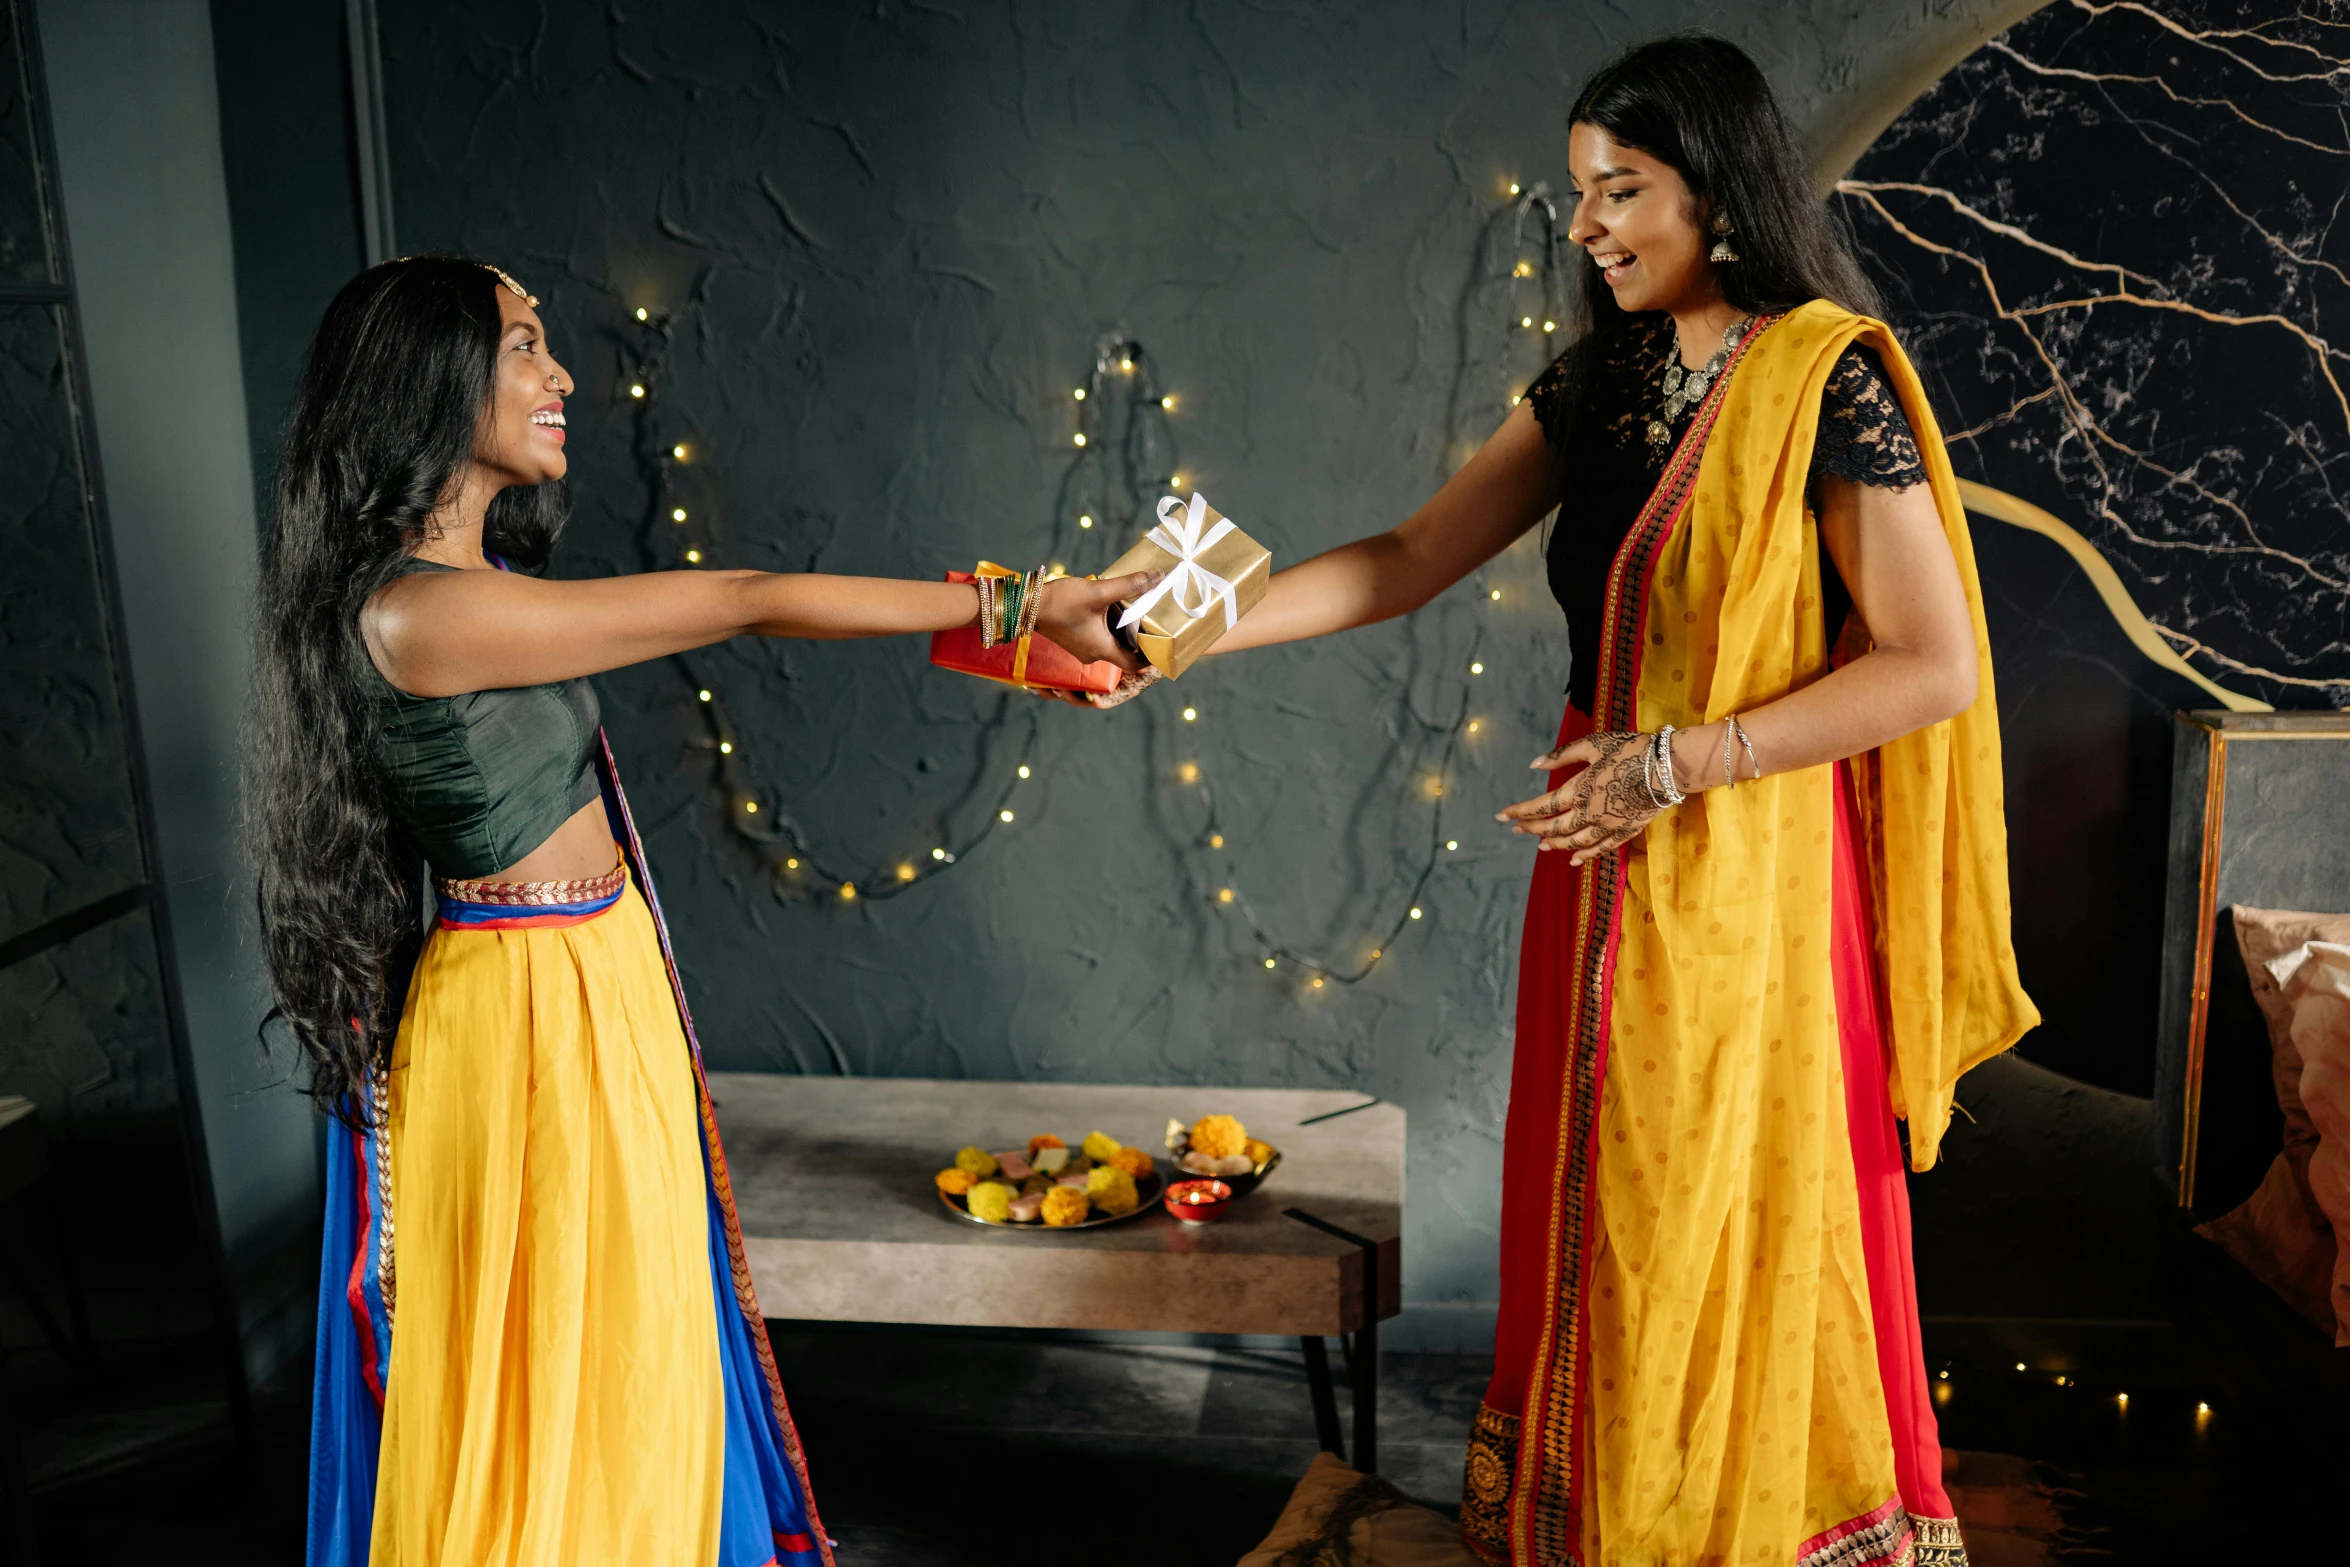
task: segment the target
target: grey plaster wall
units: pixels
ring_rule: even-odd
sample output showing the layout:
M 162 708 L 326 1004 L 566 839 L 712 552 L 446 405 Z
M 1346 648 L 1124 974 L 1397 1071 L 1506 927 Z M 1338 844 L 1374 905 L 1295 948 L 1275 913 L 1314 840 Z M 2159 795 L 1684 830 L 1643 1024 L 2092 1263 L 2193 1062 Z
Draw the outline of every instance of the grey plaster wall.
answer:
M 1722 30 L 1756 53 L 1833 173 L 1915 86 L 2029 6 L 1993 3 L 1460 6 L 634 5 L 605 8 L 387 0 L 382 9 L 400 249 L 468 249 L 527 278 L 581 384 L 570 421 L 578 518 L 558 568 L 569 575 L 706 562 L 919 576 L 987 557 L 1101 567 L 1133 530 L 1074 526 L 1093 480 L 1071 472 L 1074 402 L 1098 333 L 1123 323 L 1176 403 L 1167 421 L 1181 474 L 1289 562 L 1399 519 L 1435 489 L 1546 356 L 1490 273 L 1510 260 L 1497 220 L 1509 182 L 1563 181 L 1564 108 L 1579 79 L 1627 42 L 1680 25 Z M 1500 1135 L 1527 857 L 1491 824 L 1557 725 L 1566 645 L 1530 543 L 1409 621 L 1209 666 L 1115 715 L 1042 708 L 926 667 L 922 645 L 743 645 L 601 681 L 715 1066 L 797 1072 L 1350 1086 L 1405 1105 L 1412 1116 L 1405 1343 L 1488 1342 Z M 886 887 L 901 862 L 922 877 L 893 899 L 837 897 L 837 878 Z M 1363 983 L 1314 985 L 1298 954 L 1345 972 L 1385 951 Z
M 253 1370 L 263 1373 L 304 1330 L 302 1243 L 318 1202 L 312 1116 L 257 1051 L 255 1027 L 266 1004 L 252 942 L 250 886 L 236 846 L 235 749 L 246 681 L 247 609 L 256 560 L 252 484 L 240 371 L 229 217 L 222 172 L 208 10 L 201 0 L 79 0 L 40 7 L 65 206 L 83 312 L 97 445 L 103 469 L 156 827 L 156 883 L 168 909 L 221 1230 L 238 1281 Z

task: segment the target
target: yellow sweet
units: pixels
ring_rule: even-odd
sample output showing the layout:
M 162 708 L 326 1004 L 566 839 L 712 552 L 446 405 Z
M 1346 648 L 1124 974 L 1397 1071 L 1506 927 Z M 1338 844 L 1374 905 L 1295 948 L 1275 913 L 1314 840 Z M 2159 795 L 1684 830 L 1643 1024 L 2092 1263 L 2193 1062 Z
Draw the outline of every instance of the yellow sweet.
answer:
M 1114 1216 L 1132 1212 L 1138 1204 L 1139 1198 L 1134 1177 L 1126 1171 L 1113 1165 L 1099 1165 L 1088 1174 L 1086 1193 L 1088 1199 L 1105 1213 Z
M 1084 1138 L 1081 1146 L 1084 1154 L 1097 1163 L 1105 1163 L 1112 1159 L 1122 1146 L 1117 1140 L 1096 1129 Z
M 1011 1187 L 1000 1182 L 988 1181 L 972 1187 L 967 1196 L 968 1209 L 976 1217 L 993 1222 L 1008 1222 L 1013 1192 Z
M 1241 1153 L 1247 1141 L 1245 1128 L 1237 1118 L 1227 1114 L 1212 1114 L 1202 1118 L 1193 1125 L 1190 1134 L 1190 1145 L 1193 1152 L 1212 1158 L 1221 1158 Z
M 972 1172 L 958 1167 L 942 1170 L 935 1176 L 935 1183 L 940 1191 L 950 1195 L 964 1195 L 970 1190 L 976 1179 Z
M 1046 1194 L 1041 1210 L 1042 1222 L 1048 1226 L 1063 1227 L 1075 1225 L 1085 1220 L 1090 1213 L 1091 1205 L 1086 1194 L 1071 1187 L 1057 1186 Z
M 993 1154 L 975 1146 L 967 1146 L 957 1152 L 954 1158 L 956 1167 L 969 1172 L 976 1177 L 984 1177 L 994 1174 L 999 1166 Z
M 1273 1155 L 1274 1150 L 1270 1145 L 1260 1140 L 1251 1138 L 1246 1140 L 1243 1151 L 1253 1165 L 1261 1165 Z
M 1138 1181 L 1154 1173 L 1155 1165 L 1151 1155 L 1141 1148 L 1125 1147 L 1116 1151 L 1111 1157 L 1110 1164 Z

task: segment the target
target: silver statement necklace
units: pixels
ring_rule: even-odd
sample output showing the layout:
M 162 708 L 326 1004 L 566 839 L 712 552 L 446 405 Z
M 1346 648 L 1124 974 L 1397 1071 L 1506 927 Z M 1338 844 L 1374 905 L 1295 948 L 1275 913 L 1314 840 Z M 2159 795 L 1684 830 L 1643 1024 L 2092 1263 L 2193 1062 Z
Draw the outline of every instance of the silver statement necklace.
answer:
M 1650 444 L 1661 452 L 1671 446 L 1673 426 L 1687 409 L 1700 402 L 1725 367 L 1732 352 L 1755 318 L 1741 317 L 1725 329 L 1721 346 L 1700 369 L 1687 369 L 1681 364 L 1677 341 L 1670 351 L 1662 377 L 1663 418 L 1649 420 L 1646 433 Z

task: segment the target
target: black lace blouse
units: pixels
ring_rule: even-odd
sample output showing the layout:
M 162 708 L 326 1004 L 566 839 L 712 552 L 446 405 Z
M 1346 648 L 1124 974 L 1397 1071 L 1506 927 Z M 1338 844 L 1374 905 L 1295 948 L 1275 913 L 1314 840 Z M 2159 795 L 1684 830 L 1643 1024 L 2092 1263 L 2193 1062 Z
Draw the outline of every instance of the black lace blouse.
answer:
M 1669 317 L 1642 318 L 1601 345 L 1579 344 L 1552 365 L 1525 393 L 1558 461 L 1566 498 L 1548 545 L 1549 585 L 1567 617 L 1571 660 L 1567 690 L 1570 701 L 1587 714 L 1592 708 L 1607 577 L 1618 548 L 1662 475 L 1666 460 L 1694 417 L 1695 403 L 1668 419 L 1661 376 L 1677 346 Z M 1898 491 L 1926 478 L 1912 430 L 1874 352 L 1856 345 L 1840 356 L 1825 385 L 1810 478 L 1814 493 L 1823 474 Z M 1823 550 L 1824 606 L 1831 641 L 1850 608 L 1849 595 Z M 1660 447 L 1648 435 L 1652 421 L 1666 426 L 1670 440 Z

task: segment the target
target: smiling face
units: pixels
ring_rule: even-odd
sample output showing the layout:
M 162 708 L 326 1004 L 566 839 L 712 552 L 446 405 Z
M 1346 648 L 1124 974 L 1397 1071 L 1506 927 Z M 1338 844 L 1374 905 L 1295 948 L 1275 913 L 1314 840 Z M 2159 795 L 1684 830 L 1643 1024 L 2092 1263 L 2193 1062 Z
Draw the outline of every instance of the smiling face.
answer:
M 1671 311 L 1677 314 L 1704 308 L 1720 299 L 1719 283 L 1707 254 L 1708 203 L 1695 196 L 1678 169 L 1648 153 L 1616 143 L 1604 130 L 1585 122 L 1570 127 L 1570 170 L 1577 197 L 1568 237 L 1589 252 L 1620 308 L 1627 312 Z
M 543 326 L 535 310 L 501 283 L 495 291 L 503 321 L 490 401 L 476 444 L 476 463 L 503 487 L 534 485 L 563 478 L 567 471 L 563 399 L 574 383 L 546 346 Z

